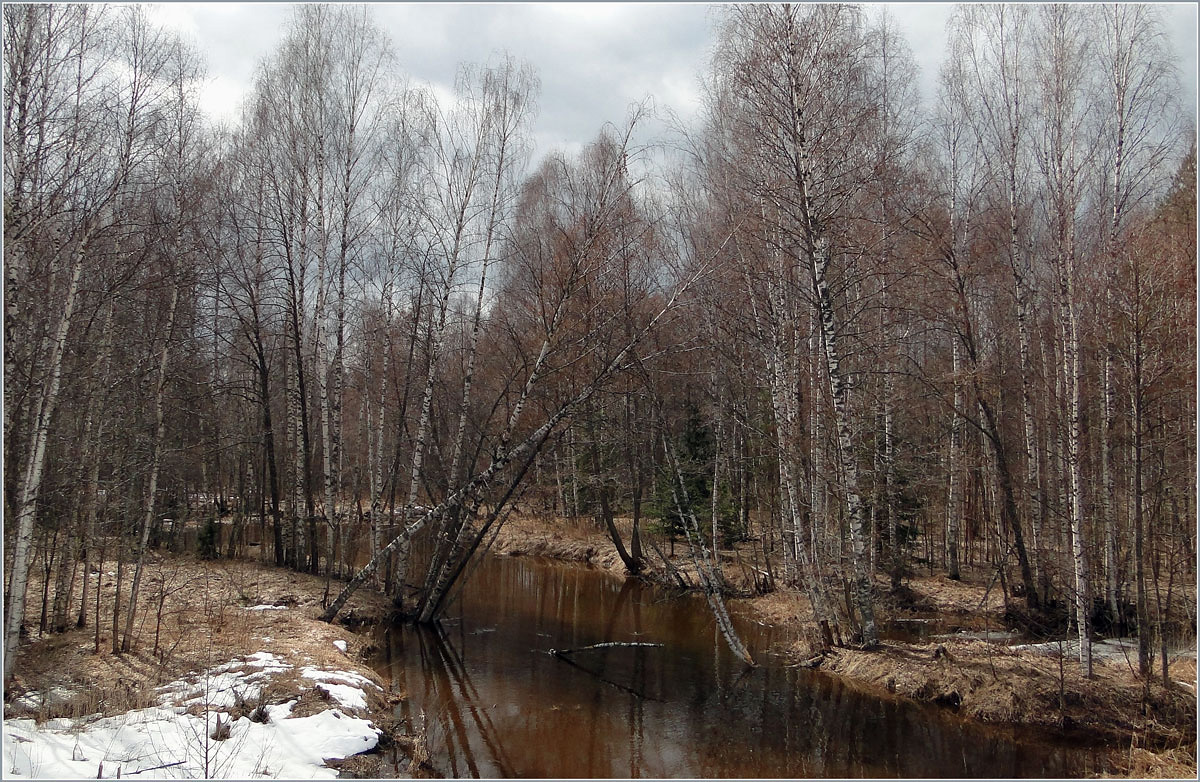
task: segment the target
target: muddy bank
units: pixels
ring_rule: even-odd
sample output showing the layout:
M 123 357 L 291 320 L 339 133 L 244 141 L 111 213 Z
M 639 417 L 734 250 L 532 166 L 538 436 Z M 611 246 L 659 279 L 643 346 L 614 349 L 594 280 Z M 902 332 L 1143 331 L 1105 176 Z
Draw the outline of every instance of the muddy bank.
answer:
M 736 597 L 729 599 L 731 609 L 763 624 L 795 630 L 780 652 L 792 664 L 816 667 L 866 692 L 893 695 L 940 706 L 965 718 L 1033 733 L 1051 733 L 1073 741 L 1110 750 L 1113 766 L 1134 777 L 1194 777 L 1196 769 L 1196 657 L 1171 660 L 1172 686 L 1165 689 L 1157 678 L 1147 687 L 1136 675 L 1136 654 L 1096 654 L 1093 679 L 1085 679 L 1069 649 L 1063 657 L 1047 645 L 1017 644 L 1018 635 L 1004 624 L 1004 599 L 997 589 L 989 590 L 982 574 L 970 574 L 962 581 L 952 581 L 940 575 L 912 578 L 899 594 L 892 594 L 886 581 L 877 580 L 877 620 L 904 640 L 889 639 L 870 652 L 844 647 L 815 659 L 803 638 L 805 621 L 812 615 L 803 596 L 784 588 L 761 596 L 752 594 L 754 564 L 743 551 L 722 550 L 722 567 Z M 625 569 L 605 534 L 588 521 L 552 520 L 524 517 L 507 523 L 492 550 L 512 556 L 530 555 L 584 563 L 624 577 Z M 689 579 L 691 567 L 683 544 L 671 556 L 666 544 L 659 542 L 669 566 L 651 549 L 647 577 L 665 584 L 676 582 L 674 571 Z
M 392 707 L 404 694 L 392 691 L 364 661 L 372 651 L 369 640 L 352 631 L 357 624 L 381 620 L 389 608 L 383 595 L 365 589 L 356 594 L 344 614 L 349 624 L 328 624 L 318 619 L 327 582 L 322 578 L 247 561 L 203 561 L 189 557 L 154 555 L 145 570 L 130 652 L 113 655 L 111 630 L 116 564 L 106 561 L 89 576 L 100 589 L 100 642 L 97 654 L 94 606 L 89 606 L 88 626 L 38 638 L 36 628 L 20 650 L 12 684 L 5 692 L 5 720 L 28 724 L 30 736 L 14 737 L 14 747 L 31 746 L 52 736 L 32 733 L 65 726 L 75 731 L 103 728 L 105 719 L 127 714 L 171 724 L 170 716 L 154 710 L 178 709 L 180 723 L 191 717 L 220 720 L 258 730 L 263 727 L 304 729 L 306 722 L 335 720 L 334 724 L 371 726 L 358 729 L 364 744 L 385 746 L 393 740 Z M 375 776 L 377 753 L 362 755 L 333 748 L 325 769 L 343 767 L 360 776 Z M 104 775 L 115 773 L 118 765 L 110 763 Z M 316 732 L 328 736 L 328 725 Z

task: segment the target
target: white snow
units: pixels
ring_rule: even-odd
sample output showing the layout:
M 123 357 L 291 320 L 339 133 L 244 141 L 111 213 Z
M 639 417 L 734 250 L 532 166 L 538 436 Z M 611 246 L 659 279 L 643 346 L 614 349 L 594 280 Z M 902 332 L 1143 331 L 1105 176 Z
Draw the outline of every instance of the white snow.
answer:
M 161 693 L 160 704 L 169 705 L 177 702 L 185 706 L 200 704 L 219 709 L 232 707 L 241 702 L 256 700 L 273 673 L 279 673 L 291 670 L 292 666 L 269 652 L 258 652 L 244 659 L 224 664 L 209 671 L 167 684 L 157 688 Z M 248 668 L 260 670 L 249 672 L 242 670 Z
M 976 640 L 999 644 L 1007 644 L 1021 637 L 1019 633 L 1011 631 L 990 630 L 986 631 L 976 631 L 960 630 L 956 633 L 947 633 L 931 635 L 930 640 L 938 641 L 951 640 Z
M 288 606 L 281 606 L 265 604 L 246 607 L 243 610 L 254 611 L 283 610 L 287 610 Z
M 70 701 L 77 693 L 69 688 L 58 686 L 54 686 L 43 692 L 35 691 L 29 692 L 13 701 L 16 704 L 31 709 L 37 709 L 44 704 L 52 707 Z
M 362 687 L 354 685 L 368 685 L 377 689 L 383 689 L 365 677 L 352 672 L 342 671 L 323 671 L 310 666 L 306 666 L 301 669 L 301 676 L 318 682 L 320 687 L 324 690 L 341 705 L 350 709 L 367 709 L 366 695 Z
M 220 712 L 197 716 L 157 707 L 132 711 L 116 717 L 105 718 L 76 730 L 34 725 L 33 720 L 11 720 L 3 725 L 4 773 L 8 778 L 113 778 L 153 771 L 153 778 L 334 778 L 337 772 L 324 766 L 323 759 L 342 758 L 374 748 L 380 733 L 368 721 L 346 715 L 335 708 L 304 718 L 290 718 L 291 703 L 271 708 L 267 724 L 255 723 L 244 717 L 231 723 L 229 738 L 218 742 L 209 738 Z
M 361 688 L 340 684 L 319 684 L 318 687 L 326 691 L 343 706 L 350 709 L 368 709 L 365 693 Z
M 347 642 L 339 639 L 340 640 L 334 640 L 333 644 L 337 649 L 343 653 L 347 653 Z
M 1094 658 L 1106 660 L 1137 660 L 1137 638 L 1121 638 L 1093 641 L 1091 645 L 1092 654 Z M 1052 641 L 1033 644 L 1023 644 L 1010 647 L 1015 650 L 1025 650 L 1056 657 L 1060 651 L 1067 657 L 1079 657 L 1079 643 L 1078 638 L 1060 641 Z M 1171 657 L 1184 656 L 1183 654 L 1172 654 Z
M 236 660 L 214 669 L 218 671 L 232 670 L 241 667 L 258 667 L 268 671 L 277 671 L 281 672 L 290 669 L 291 665 L 269 652 L 256 652 L 236 662 Z
M 323 671 L 310 666 L 301 667 L 301 676 L 319 682 L 339 682 L 355 684 L 369 685 L 377 689 L 382 689 L 381 687 L 362 675 L 356 673 L 344 671 Z
M 5 721 L 3 728 L 3 767 L 0 772 L 5 778 L 113 778 L 145 773 L 147 778 L 334 778 L 337 772 L 324 766 L 324 760 L 345 757 L 375 748 L 380 732 L 368 721 L 334 708 L 306 717 L 290 717 L 295 701 L 265 707 L 268 721 L 259 724 L 244 716 L 230 723 L 222 709 L 235 705 L 239 696 L 254 702 L 272 674 L 291 670 L 293 666 L 273 654 L 261 652 L 159 687 L 160 705 L 111 717 L 92 717 L 79 720 L 55 719 L 40 725 L 29 719 Z M 353 683 L 373 683 L 356 673 L 303 668 L 303 675 L 321 684 L 344 709 L 367 709 L 364 691 Z M 228 723 L 229 735 L 225 740 L 212 740 L 217 720 Z M 202 707 L 202 715 L 186 714 L 188 705 Z

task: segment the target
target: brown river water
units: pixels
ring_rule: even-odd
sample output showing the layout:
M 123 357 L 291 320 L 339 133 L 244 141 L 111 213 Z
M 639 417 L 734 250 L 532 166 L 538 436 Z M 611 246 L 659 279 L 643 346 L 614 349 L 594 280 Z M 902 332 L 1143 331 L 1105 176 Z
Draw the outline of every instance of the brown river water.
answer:
M 431 765 L 441 774 L 457 777 L 622 778 L 981 777 L 1078 777 L 1104 770 L 1100 752 L 962 720 L 936 707 L 858 693 L 830 675 L 786 667 L 768 651 L 786 638 L 781 631 L 735 616 L 739 631 L 760 666 L 748 669 L 730 655 L 702 598 L 675 596 L 632 580 L 623 582 L 602 571 L 531 558 L 487 556 L 437 628 L 396 625 L 377 628 L 379 652 L 373 667 L 409 696 L 397 714 L 415 728 L 424 719 Z M 548 652 L 613 641 L 663 644 L 659 647 L 620 647 L 576 652 L 563 659 Z M 399 774 L 407 769 L 407 760 L 398 753 L 388 761 Z

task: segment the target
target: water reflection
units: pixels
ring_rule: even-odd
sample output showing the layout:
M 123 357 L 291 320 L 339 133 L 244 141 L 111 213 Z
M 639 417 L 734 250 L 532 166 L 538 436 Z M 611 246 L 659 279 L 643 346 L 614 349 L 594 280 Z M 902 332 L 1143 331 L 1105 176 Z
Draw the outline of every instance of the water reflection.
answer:
M 414 724 L 424 712 L 433 767 L 455 777 L 962 777 L 1081 776 L 1100 770 L 1095 754 L 1063 746 L 1017 741 L 1002 731 L 964 722 L 933 708 L 855 693 L 830 676 L 774 666 L 747 669 L 727 651 L 702 601 L 671 597 L 633 581 L 619 582 L 602 573 L 533 560 L 496 557 L 486 560 L 440 628 L 391 627 L 383 631 L 378 669 L 410 694 L 401 715 Z M 779 633 L 744 621 L 740 623 L 746 642 L 759 660 Z M 621 647 L 581 651 L 564 659 L 549 654 L 550 649 L 573 649 L 607 641 L 663 643 L 664 647 Z

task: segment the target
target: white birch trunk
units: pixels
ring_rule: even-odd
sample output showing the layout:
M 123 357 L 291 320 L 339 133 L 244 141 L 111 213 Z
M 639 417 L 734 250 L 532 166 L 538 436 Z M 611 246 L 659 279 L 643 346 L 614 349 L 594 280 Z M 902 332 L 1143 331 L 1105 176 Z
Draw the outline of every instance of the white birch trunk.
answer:
M 961 350 L 957 336 L 952 338 L 952 372 L 954 388 L 954 401 L 951 416 L 951 435 L 948 470 L 949 474 L 949 486 L 947 503 L 948 553 L 948 574 L 951 579 L 959 580 L 960 576 L 960 561 L 959 542 L 961 535 L 961 480 L 962 442 L 962 419 L 961 412 L 965 404 L 965 395 L 963 385 L 960 381 L 962 366 Z
M 1071 517 L 1078 637 L 1080 646 L 1079 659 L 1086 676 L 1090 678 L 1093 674 L 1090 640 L 1091 595 L 1083 525 L 1083 506 L 1082 502 L 1083 486 L 1080 456 L 1080 445 L 1082 430 L 1081 366 L 1076 319 L 1069 299 L 1067 303 L 1067 346 L 1063 370 L 1070 372 L 1070 408 L 1068 438 L 1068 461 L 1070 469 L 1071 496 Z M 1073 288 L 1068 278 L 1068 293 Z
M 895 486 L 895 465 L 893 407 L 893 381 L 891 375 L 887 374 L 884 379 L 883 403 L 884 409 L 884 457 L 885 479 L 885 506 L 887 510 L 889 529 L 892 544 L 891 581 L 893 588 L 897 588 L 901 585 L 903 569 L 903 549 L 900 533 L 899 519 L 896 507 Z
M 99 386 L 96 396 L 89 400 L 88 417 L 85 425 L 84 452 L 89 460 L 89 467 L 84 496 L 84 543 L 86 554 L 84 561 L 84 575 L 79 613 L 76 625 L 81 628 L 86 626 L 90 575 L 96 543 L 96 529 L 100 464 L 98 456 L 99 444 L 103 435 L 105 419 L 102 415 L 99 421 L 95 421 L 97 407 L 103 412 L 107 399 L 107 387 L 113 343 L 112 325 L 116 301 L 110 300 L 106 312 L 102 333 L 100 352 L 97 363 Z M 101 576 L 97 575 L 98 590 Z
M 823 362 L 823 349 L 818 315 L 814 312 L 812 320 L 808 354 L 810 367 L 809 378 L 810 408 L 810 455 L 812 475 L 810 487 L 810 501 L 814 527 L 819 526 L 824 530 L 828 522 L 826 491 L 826 472 L 828 468 L 825 459 L 825 418 L 822 414 L 823 400 L 823 387 L 821 373 L 821 366 Z M 827 531 L 822 537 L 829 542 L 833 537 Z M 830 549 L 826 554 L 832 558 L 834 552 Z
M 721 581 L 718 564 L 713 560 L 700 538 L 698 520 L 689 510 L 690 502 L 678 463 L 664 433 L 663 442 L 665 454 L 674 474 L 672 493 L 675 506 L 683 521 L 690 554 L 702 584 L 703 591 L 713 613 L 717 626 L 731 651 L 746 664 L 753 665 L 753 660 L 734 628 L 721 594 Z
M 303 547 L 305 506 L 304 487 L 305 457 L 303 443 L 303 423 L 301 419 L 300 389 L 295 354 L 286 362 L 285 373 L 285 393 L 287 400 L 287 415 L 292 447 L 292 467 L 291 506 L 292 516 L 289 539 L 288 563 L 294 568 L 301 567 L 301 552 Z
M 1105 540 L 1104 545 L 1106 600 L 1113 623 L 1123 625 L 1118 598 L 1117 515 L 1115 505 L 1115 485 L 1112 464 L 1112 440 L 1115 427 L 1115 393 L 1113 377 L 1113 348 L 1108 344 L 1105 349 L 1102 373 L 1103 392 L 1103 414 L 1101 438 L 1102 508 Z
M 825 347 L 826 367 L 830 387 L 839 446 L 838 452 L 841 471 L 844 476 L 847 510 L 849 518 L 855 592 L 855 606 L 860 614 L 864 646 L 871 647 L 878 644 L 878 631 L 875 623 L 871 577 L 867 567 L 865 528 L 865 510 L 860 497 L 858 467 L 853 448 L 853 440 L 848 401 L 849 383 L 842 377 L 838 347 L 838 330 L 832 297 L 826 276 L 830 252 L 827 240 L 822 237 L 816 240 L 811 259 L 814 287 L 821 319 L 822 335 Z
M 772 305 L 769 312 L 776 317 L 768 318 L 761 310 L 755 290 L 743 263 L 743 279 L 749 297 L 756 330 L 767 364 L 771 404 L 776 426 L 776 444 L 779 481 L 784 504 L 781 510 L 785 523 L 798 530 L 801 505 L 794 457 L 795 437 L 793 423 L 784 398 L 786 394 L 783 369 L 779 346 L 780 340 L 772 282 L 768 280 L 768 298 Z M 785 577 L 798 580 L 808 599 L 817 623 L 828 622 L 830 615 L 823 593 L 823 587 L 812 567 L 812 557 L 802 537 L 797 536 L 790 550 L 785 550 Z M 812 486 L 817 485 L 817 477 L 814 473 Z M 813 524 L 818 522 L 814 511 Z
M 6 684 L 10 681 L 24 618 L 30 554 L 37 503 L 43 475 L 50 426 L 57 404 L 67 337 L 74 318 L 77 297 L 92 229 L 87 227 L 75 249 L 69 281 L 47 362 L 46 387 L 37 403 L 32 435 L 29 441 L 25 472 L 17 505 L 17 518 L 10 590 L 10 602 L 5 629 L 4 680 Z
M 132 649 L 132 634 L 141 579 L 144 567 L 144 561 L 154 514 L 163 441 L 165 432 L 163 398 L 171 343 L 173 336 L 179 297 L 179 282 L 173 279 L 167 319 L 166 337 L 160 356 L 155 392 L 155 431 L 149 473 L 146 499 L 134 574 L 130 592 L 121 651 L 128 652 Z

